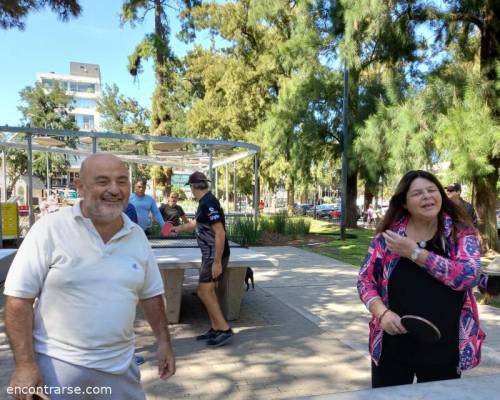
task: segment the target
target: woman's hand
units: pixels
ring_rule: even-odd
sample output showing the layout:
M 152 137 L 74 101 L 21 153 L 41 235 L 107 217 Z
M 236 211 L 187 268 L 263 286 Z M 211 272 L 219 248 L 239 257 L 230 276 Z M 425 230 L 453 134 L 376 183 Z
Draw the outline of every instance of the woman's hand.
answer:
M 379 319 L 379 323 L 383 330 L 387 333 L 391 335 L 406 334 L 407 332 L 403 325 L 401 323 L 401 319 L 399 315 L 390 310 L 389 310 Z
M 411 255 L 417 244 L 415 241 L 407 237 L 398 234 L 390 230 L 386 230 L 386 231 L 382 233 L 388 248 L 390 251 L 399 255 L 402 257 L 410 258 Z

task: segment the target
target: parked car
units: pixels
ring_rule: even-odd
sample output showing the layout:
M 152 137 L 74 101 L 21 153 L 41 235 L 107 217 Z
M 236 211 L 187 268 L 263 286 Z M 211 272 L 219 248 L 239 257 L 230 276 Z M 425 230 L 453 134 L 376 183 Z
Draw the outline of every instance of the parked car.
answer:
M 307 211 L 314 206 L 311 204 L 303 203 L 299 203 L 294 206 L 294 213 L 297 215 L 306 215 Z
M 340 220 L 341 218 L 341 210 L 340 208 L 336 208 L 329 212 L 329 218 L 335 220 Z
M 317 218 L 328 218 L 328 213 L 337 207 L 333 204 L 323 204 L 321 205 L 317 205 L 315 208 L 314 206 L 307 210 L 307 215 L 314 217 L 315 213 Z

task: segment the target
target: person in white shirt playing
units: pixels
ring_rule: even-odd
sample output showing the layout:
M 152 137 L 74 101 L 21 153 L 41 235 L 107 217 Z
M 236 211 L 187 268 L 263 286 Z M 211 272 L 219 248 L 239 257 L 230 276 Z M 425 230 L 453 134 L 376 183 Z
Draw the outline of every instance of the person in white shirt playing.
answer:
M 140 372 L 133 361 L 134 345 L 134 320 L 138 301 L 158 341 L 159 377 L 164 380 L 175 374 L 175 358 L 172 350 L 162 295 L 164 291 L 161 276 L 150 246 L 142 229 L 121 212 L 129 200 L 130 186 L 127 168 L 116 156 L 97 154 L 86 159 L 82 165 L 77 187 L 83 199 L 73 206 L 47 216 L 33 226 L 22 243 L 11 266 L 6 280 L 4 293 L 6 297 L 5 316 L 6 329 L 16 365 L 9 384 L 17 399 L 32 398 L 21 393 L 41 386 L 53 388 L 78 387 L 84 391 L 93 387 L 109 387 L 112 393 L 85 395 L 86 399 L 138 400 L 146 398 L 140 383 Z M 79 398 L 57 392 L 47 393 L 53 400 Z

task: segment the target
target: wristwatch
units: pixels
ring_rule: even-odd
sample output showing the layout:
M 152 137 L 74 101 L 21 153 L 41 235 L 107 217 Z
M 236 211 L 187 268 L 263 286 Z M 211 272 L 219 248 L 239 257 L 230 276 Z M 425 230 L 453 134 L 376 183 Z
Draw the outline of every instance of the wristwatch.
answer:
M 416 262 L 420 254 L 423 250 L 422 248 L 417 245 L 413 250 L 410 256 L 410 259 L 415 262 Z

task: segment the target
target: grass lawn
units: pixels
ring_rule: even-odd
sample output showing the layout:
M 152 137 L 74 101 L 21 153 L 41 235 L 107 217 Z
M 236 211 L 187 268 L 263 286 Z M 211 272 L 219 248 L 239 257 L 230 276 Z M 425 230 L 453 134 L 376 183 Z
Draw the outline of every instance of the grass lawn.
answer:
M 356 267 L 360 266 L 366 255 L 368 246 L 374 235 L 374 231 L 363 229 L 348 229 L 346 233 L 358 236 L 355 238 L 348 238 L 344 241 L 341 241 L 338 236 L 340 232 L 339 227 L 331 224 L 325 221 L 312 220 L 310 234 L 328 235 L 332 235 L 332 241 L 320 245 L 316 247 L 304 247 L 305 249 L 349 263 Z M 486 304 L 500 308 L 500 297 L 489 298 Z M 476 298 L 480 304 L 484 304 L 485 301 L 483 296 L 477 290 L 475 293 Z M 492 261 L 483 257 L 481 261 L 483 268 Z
M 332 235 L 332 240 L 310 249 L 314 252 L 340 260 L 353 265 L 359 268 L 367 253 L 368 246 L 374 235 L 374 231 L 360 228 L 356 229 L 347 229 L 346 232 L 348 236 L 344 241 L 340 240 L 340 228 L 336 225 L 331 224 L 326 221 L 313 220 L 310 231 L 311 234 L 328 235 Z

